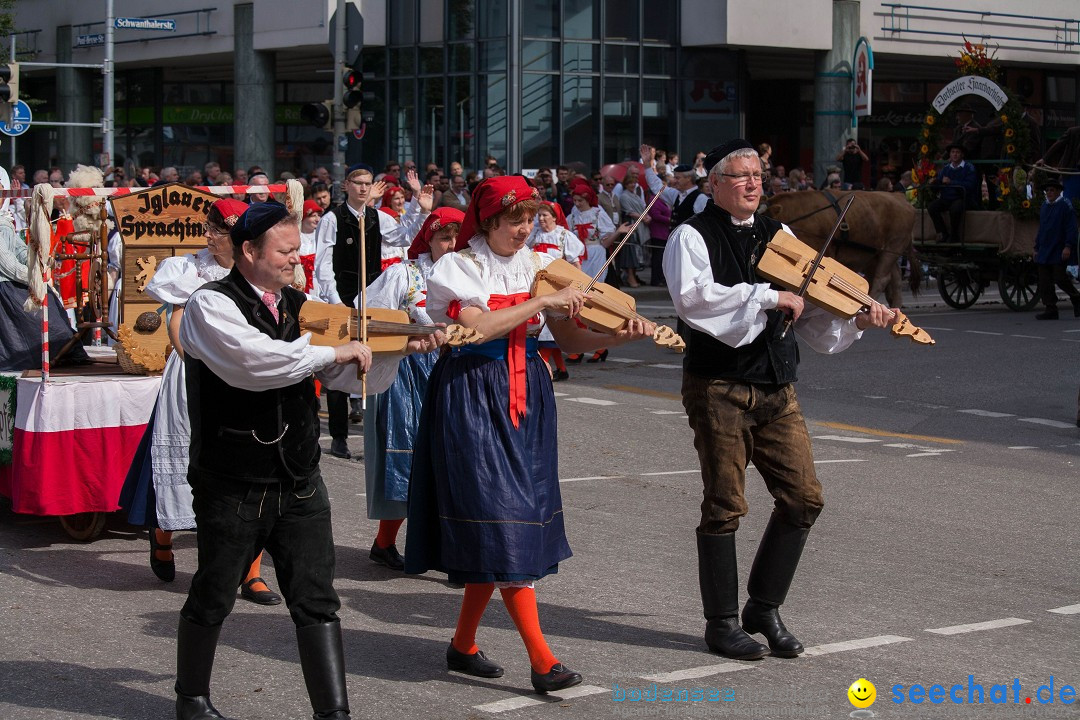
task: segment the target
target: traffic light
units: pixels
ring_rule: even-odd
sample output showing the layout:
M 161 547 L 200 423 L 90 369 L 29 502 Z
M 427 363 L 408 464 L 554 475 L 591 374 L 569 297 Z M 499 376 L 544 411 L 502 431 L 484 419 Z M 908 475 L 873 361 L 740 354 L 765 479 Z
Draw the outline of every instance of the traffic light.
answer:
M 328 131 L 333 131 L 333 100 L 326 100 L 321 102 L 305 104 L 300 111 L 301 120 L 313 127 Z
M 342 82 L 344 86 L 343 105 L 346 111 L 346 131 L 360 130 L 362 123 L 372 121 L 375 116 L 372 112 L 363 110 L 363 105 L 374 100 L 375 96 L 373 92 L 363 90 L 362 85 L 364 78 L 363 73 L 348 67 L 342 78 Z
M 0 121 L 10 122 L 13 106 L 18 102 L 19 72 L 19 63 L 0 64 Z

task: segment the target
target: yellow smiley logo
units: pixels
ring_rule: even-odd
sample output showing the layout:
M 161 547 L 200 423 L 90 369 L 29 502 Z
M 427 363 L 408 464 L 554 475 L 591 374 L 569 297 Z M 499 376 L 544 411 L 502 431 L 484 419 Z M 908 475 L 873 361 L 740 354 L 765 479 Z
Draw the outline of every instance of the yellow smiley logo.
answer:
M 849 686 L 847 693 L 849 700 L 853 706 L 860 709 L 864 709 L 870 707 L 876 701 L 876 688 L 872 683 L 864 678 L 860 678 Z

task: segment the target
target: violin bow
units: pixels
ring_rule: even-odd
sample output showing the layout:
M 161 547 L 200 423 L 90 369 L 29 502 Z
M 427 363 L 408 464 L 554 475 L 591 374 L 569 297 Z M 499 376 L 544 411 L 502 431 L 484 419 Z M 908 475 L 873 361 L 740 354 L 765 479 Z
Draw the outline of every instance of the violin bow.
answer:
M 838 216 L 833 228 L 814 259 L 810 265 L 802 283 L 797 293 L 798 298 L 804 297 L 811 282 L 814 274 L 820 266 L 822 260 L 832 240 L 842 223 L 847 212 L 856 197 L 853 192 L 844 207 Z M 784 328 L 780 335 L 780 339 L 784 338 L 793 323 L 793 315 L 788 315 L 785 321 Z
M 604 264 L 592 278 L 588 286 L 584 288 L 583 293 L 588 293 L 595 285 L 600 277 L 604 276 L 616 256 L 636 230 L 639 225 L 660 196 L 658 192 L 648 204 L 643 212 L 635 221 L 609 256 Z

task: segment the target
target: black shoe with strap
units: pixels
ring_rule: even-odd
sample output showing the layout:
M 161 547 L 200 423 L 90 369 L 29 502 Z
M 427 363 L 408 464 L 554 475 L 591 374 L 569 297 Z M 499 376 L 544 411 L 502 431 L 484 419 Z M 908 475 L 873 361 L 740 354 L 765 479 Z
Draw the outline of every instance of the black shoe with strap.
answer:
M 154 574 L 161 580 L 165 582 L 172 582 L 175 578 L 175 558 L 167 561 L 160 560 L 157 556 L 158 551 L 166 551 L 171 553 L 172 549 L 172 543 L 162 544 L 158 543 L 156 538 L 157 528 L 152 527 L 149 532 L 150 544 L 150 566 Z
M 386 548 L 380 548 L 377 543 L 373 544 L 368 556 L 372 561 L 397 571 L 404 571 L 404 561 L 403 557 L 397 550 L 396 545 L 392 544 Z
M 544 694 L 561 690 L 578 685 L 583 681 L 582 675 L 567 668 L 562 663 L 557 663 L 544 675 L 531 669 L 531 682 L 537 693 Z
M 462 653 L 455 648 L 451 642 L 446 651 L 446 657 L 448 670 L 478 677 L 491 678 L 498 678 L 503 676 L 504 670 L 501 666 L 488 659 L 482 651 L 471 654 Z
M 283 600 L 278 594 L 270 590 L 264 579 L 260 577 L 256 577 L 244 582 L 241 586 L 241 598 L 257 604 L 270 606 L 280 604 Z M 267 589 L 263 590 L 254 590 L 253 586 L 260 583 Z

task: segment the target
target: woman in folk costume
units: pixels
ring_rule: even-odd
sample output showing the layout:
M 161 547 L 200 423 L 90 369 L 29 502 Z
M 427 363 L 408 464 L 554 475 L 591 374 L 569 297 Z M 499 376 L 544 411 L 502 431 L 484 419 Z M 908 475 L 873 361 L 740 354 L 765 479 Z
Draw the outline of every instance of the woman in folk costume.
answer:
M 304 272 L 305 280 L 304 287 L 299 288 L 302 292 L 311 293 L 314 285 L 314 279 L 317 243 L 316 236 L 316 230 L 323 214 L 323 209 L 316 201 L 308 199 L 304 201 L 302 208 L 302 216 L 300 228 L 301 245 L 299 251 L 300 262 Z
M 586 251 L 581 258 L 581 269 L 592 278 L 603 266 L 607 258 L 606 249 L 616 237 L 616 228 L 609 215 L 599 207 L 598 196 L 587 182 L 580 180 L 571 185 L 574 205 L 567 219 L 570 228 L 585 245 Z
M 192 293 L 206 283 L 222 279 L 229 274 L 233 265 L 233 248 L 228 231 L 248 207 L 246 203 L 229 198 L 215 201 L 207 215 L 206 232 L 207 247 L 194 254 L 165 258 L 158 266 L 144 292 L 165 306 L 169 338 L 173 348 L 164 370 L 152 421 L 136 455 L 121 495 L 120 505 L 129 509 L 129 523 L 150 526 L 150 568 L 159 579 L 169 583 L 175 578 L 175 563 L 172 551 L 172 531 L 197 529 L 190 486 L 187 481 L 190 439 L 185 368 L 178 332 L 185 305 Z M 241 587 L 244 598 L 260 604 L 275 605 L 282 599 L 269 589 L 260 576 L 261 553 L 251 565 Z
M 584 253 L 584 244 L 569 229 L 562 209 L 556 202 L 542 201 L 536 216 L 536 225 L 527 242 L 528 246 L 537 252 L 550 254 L 554 259 L 562 259 L 580 268 L 580 258 Z M 539 337 L 540 356 L 549 364 L 554 363 L 555 368 L 552 372 L 552 381 L 560 381 L 570 379 L 562 353 L 546 324 Z
M 418 431 L 409 496 L 406 572 L 446 571 L 451 582 L 466 584 L 456 631 L 446 654 L 449 669 L 480 677 L 502 677 L 503 669 L 478 650 L 474 636 L 496 584 L 529 653 L 532 686 L 541 694 L 581 683 L 581 675 L 563 666 L 551 652 L 540 629 L 533 582 L 558 570 L 558 564 L 572 555 L 565 536 L 558 474 L 556 408 L 550 376 L 536 351 L 536 338 L 546 317 L 556 340 L 569 351 L 586 351 L 602 345 L 616 345 L 652 335 L 652 324 L 635 321 L 617 336 L 604 336 L 579 328 L 573 320 L 583 307 L 584 295 L 572 286 L 548 295 L 530 297 L 536 274 L 553 260 L 550 255 L 533 252 L 525 246 L 539 205 L 538 194 L 520 175 L 485 179 L 473 193 L 454 252 L 441 257 L 428 280 L 427 311 L 435 321 L 454 321 L 478 331 L 488 341 L 444 353 L 432 371 Z
M 430 185 L 421 187 L 415 171 L 409 171 L 407 178 L 414 196 L 413 200 L 407 202 L 405 189 L 397 185 L 389 185 L 383 194 L 380 211 L 389 215 L 405 228 L 406 235 L 411 238 L 415 237 L 434 205 L 434 187 Z M 388 244 L 384 241 L 382 245 L 382 270 L 385 271 L 391 265 L 402 262 L 407 254 L 407 248 Z
M 365 420 L 365 469 L 367 518 L 379 520 L 379 529 L 369 555 L 373 561 L 399 571 L 404 569 L 404 562 L 396 547 L 397 534 L 407 514 L 407 500 L 414 445 L 421 407 L 427 388 L 429 375 L 437 359 L 436 353 L 410 355 L 399 364 L 396 381 L 386 392 L 369 397 Z M 427 280 L 436 261 L 453 250 L 464 214 L 459 210 L 443 206 L 430 214 L 408 250 L 409 262 L 392 265 L 367 289 L 367 307 L 406 310 L 413 321 L 422 324 L 432 324 L 426 310 Z

